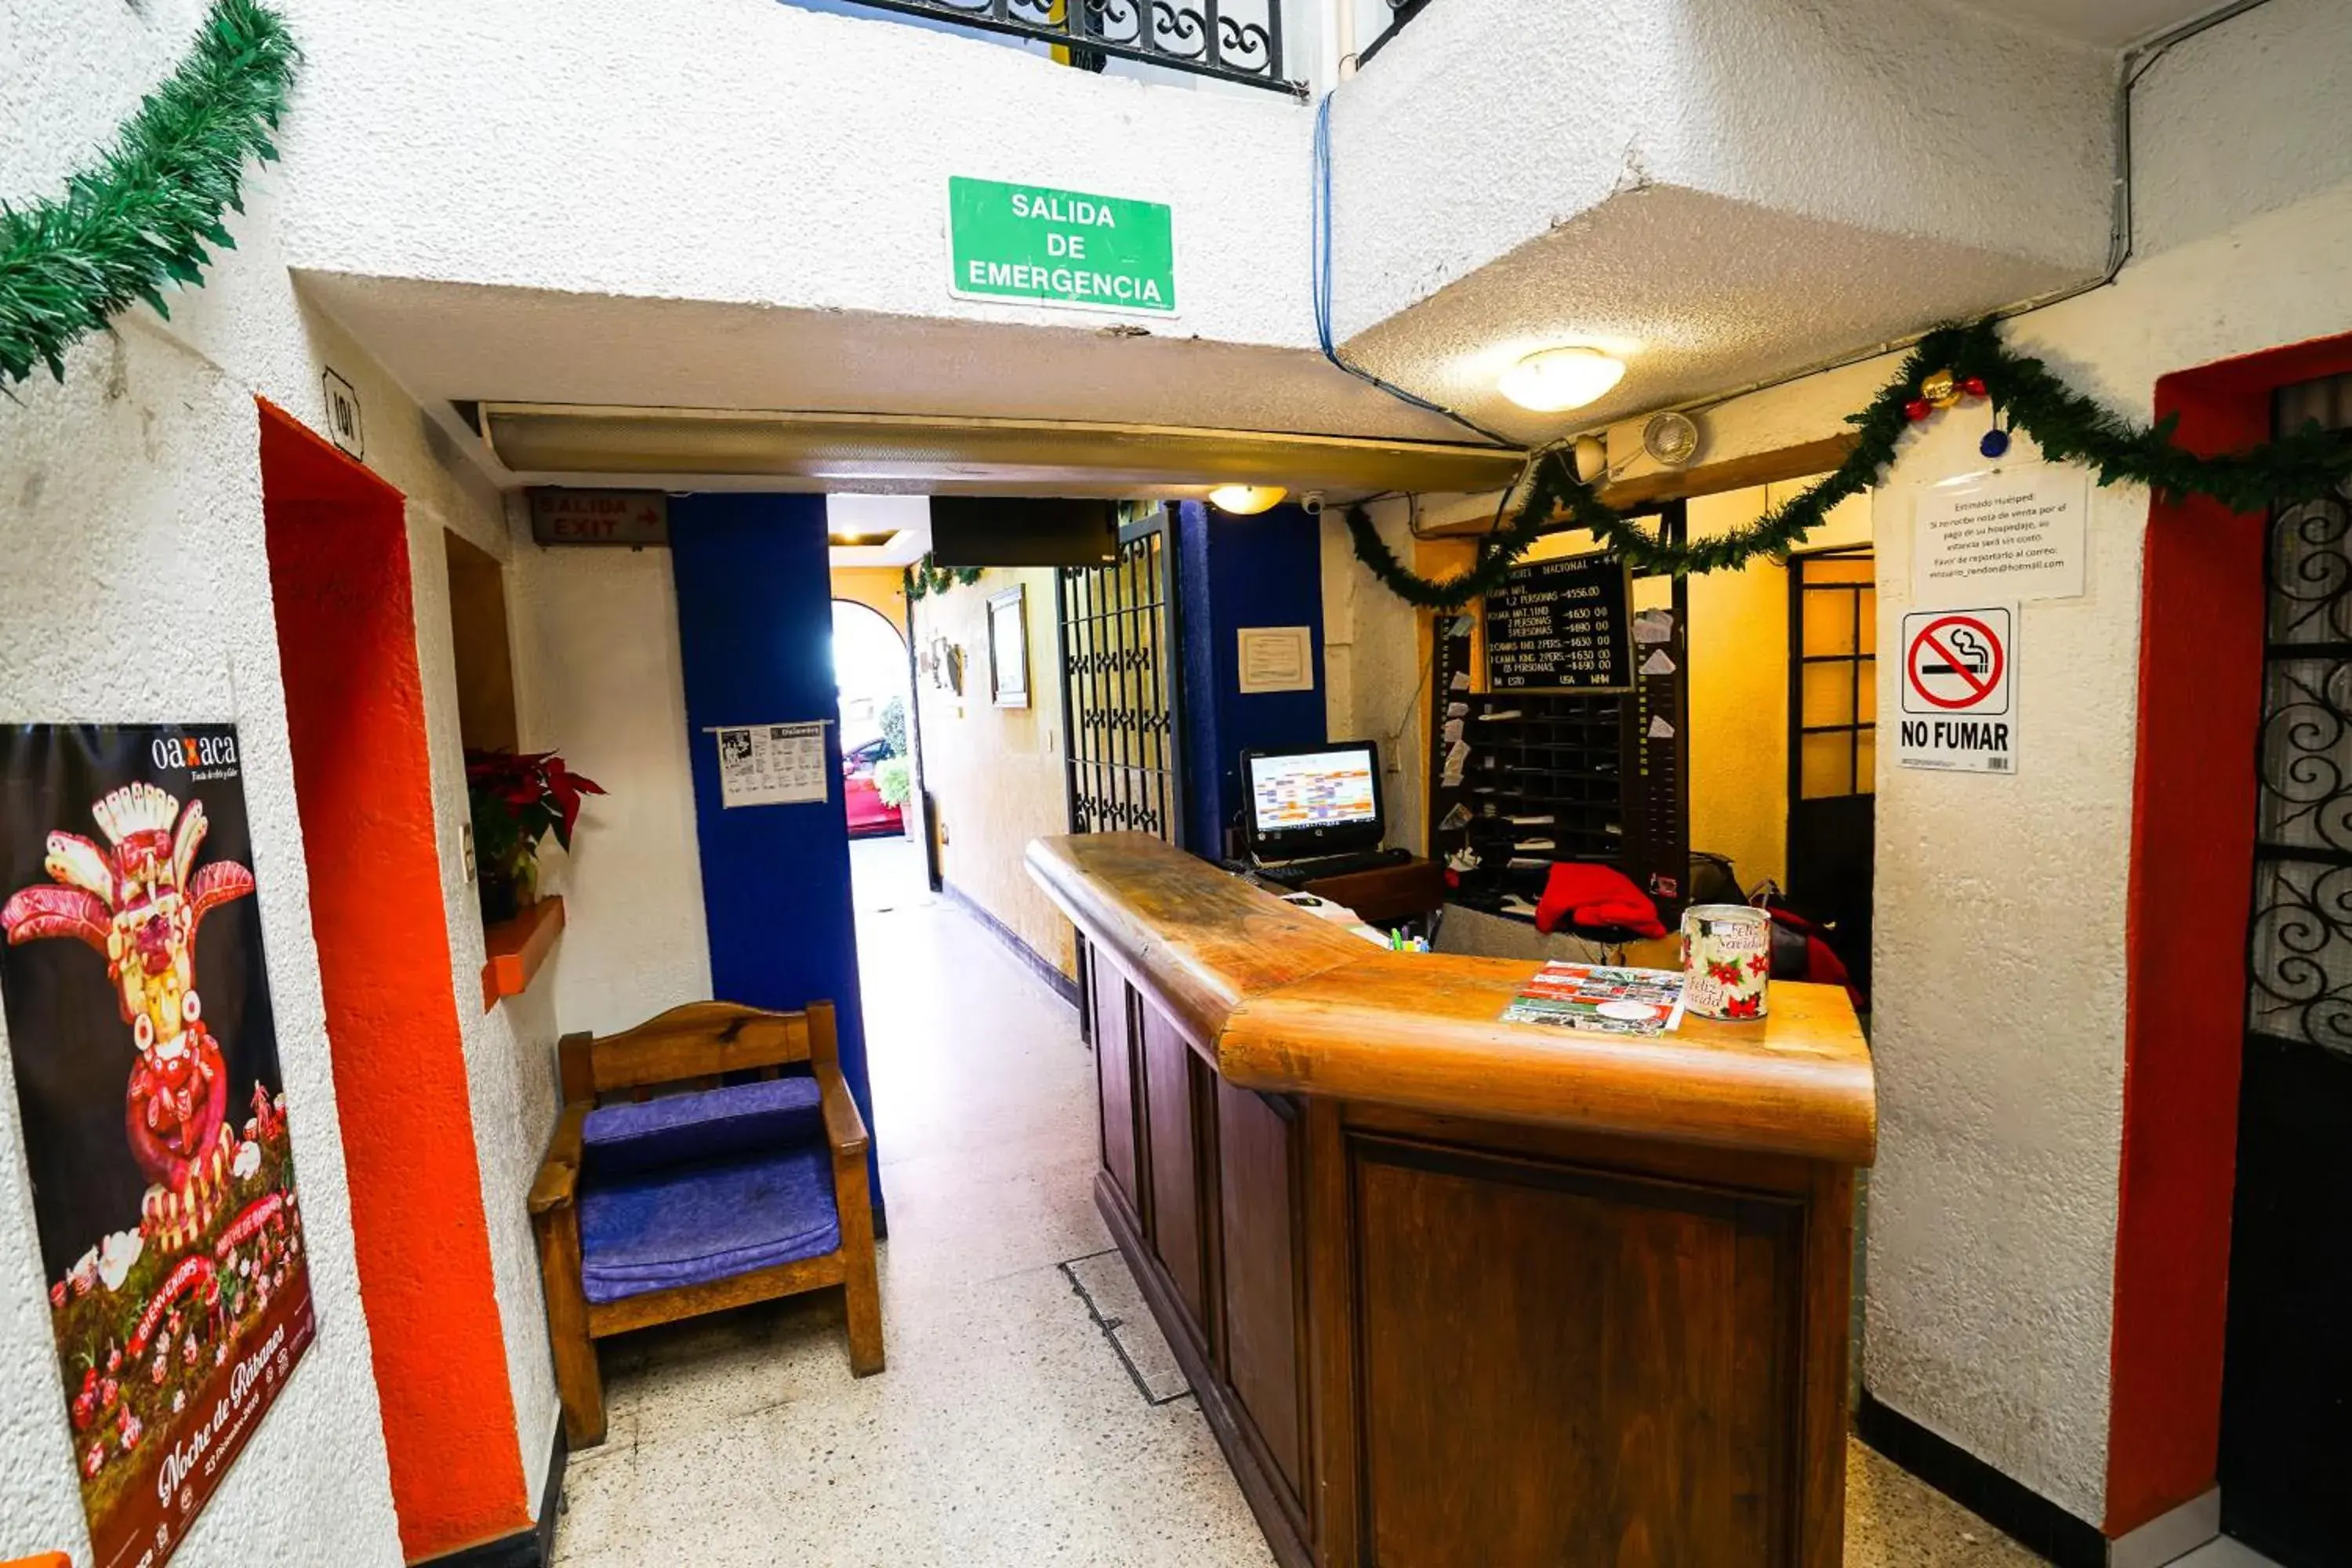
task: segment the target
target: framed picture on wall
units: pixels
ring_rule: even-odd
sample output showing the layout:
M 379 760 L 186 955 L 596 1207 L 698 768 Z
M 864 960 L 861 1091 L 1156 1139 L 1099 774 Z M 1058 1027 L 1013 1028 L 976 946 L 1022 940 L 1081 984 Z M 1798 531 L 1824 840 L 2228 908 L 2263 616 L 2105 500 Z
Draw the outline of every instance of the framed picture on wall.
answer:
M 1030 706 L 1028 652 L 1025 611 L 1025 584 L 993 595 L 988 600 L 988 638 L 992 703 L 999 708 L 1024 709 Z

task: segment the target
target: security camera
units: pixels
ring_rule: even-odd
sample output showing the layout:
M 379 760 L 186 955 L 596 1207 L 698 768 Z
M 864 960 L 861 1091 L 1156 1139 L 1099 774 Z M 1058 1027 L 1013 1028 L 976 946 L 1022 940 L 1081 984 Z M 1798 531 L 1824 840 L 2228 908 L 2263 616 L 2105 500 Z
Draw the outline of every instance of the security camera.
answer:
M 1311 517 L 1320 516 L 1325 508 L 1325 495 L 1321 490 L 1308 490 L 1302 495 L 1300 504 L 1305 512 Z

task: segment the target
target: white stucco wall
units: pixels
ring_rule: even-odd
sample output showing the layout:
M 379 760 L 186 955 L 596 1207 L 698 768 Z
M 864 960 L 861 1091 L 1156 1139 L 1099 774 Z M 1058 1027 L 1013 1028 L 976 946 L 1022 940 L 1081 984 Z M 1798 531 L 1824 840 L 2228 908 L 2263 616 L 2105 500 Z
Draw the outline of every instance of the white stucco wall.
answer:
M 480 927 L 455 847 L 466 814 L 441 530 L 504 554 L 505 526 L 496 496 L 337 326 L 296 299 L 280 247 L 282 170 L 249 177 L 246 216 L 228 221 L 239 247 L 216 258 L 203 289 L 173 293 L 168 324 L 141 307 L 71 353 L 63 387 L 37 378 L 0 410 L 0 721 L 236 721 L 245 740 L 257 874 L 307 1220 L 321 1337 L 174 1561 L 194 1565 L 253 1561 L 397 1563 L 400 1557 L 361 1297 L 285 726 L 261 511 L 256 395 L 323 429 L 321 368 L 330 364 L 360 390 L 366 418 L 366 462 L 407 496 L 419 641 L 450 939 L 452 1004 L 461 1025 L 493 1263 L 526 1483 L 535 1510 L 557 1418 L 533 1250 L 522 1201 L 553 1118 L 552 1013 L 539 994 L 480 1012 Z M 0 0 L 9 68 L 0 82 L 0 191 L 14 198 L 53 190 L 180 58 L 205 9 L 199 0 L 92 9 L 55 0 Z M 0 1556 L 55 1548 L 89 1552 L 54 1367 L 11 1086 L 0 1093 L 0 1384 L 23 1394 L 0 1405 Z M 291 147 L 309 135 L 300 97 L 280 140 Z M 122 605 L 171 605 L 170 617 L 123 616 Z
M 513 284 L 588 293 L 733 301 L 1074 327 L 1106 318 L 1070 310 L 957 300 L 947 293 L 946 179 L 953 173 L 1167 202 L 1175 209 L 1182 319 L 1152 327 L 1172 335 L 1296 345 L 1313 342 L 1306 295 L 1309 112 L 1286 96 L 1263 91 L 1200 92 L 1091 75 L 983 40 L 755 0 L 518 0 L 491 7 L 454 0 L 373 7 L 337 0 L 286 0 L 285 10 L 306 47 L 312 119 L 288 162 L 301 209 L 287 243 L 296 267 L 366 276 Z
M 1337 509 L 1325 511 L 1320 527 L 1327 733 L 1334 739 L 1368 739 L 1377 742 L 1381 756 L 1383 808 L 1388 820 L 1387 844 L 1422 850 L 1427 838 L 1425 688 L 1423 632 L 1419 612 L 1389 591 L 1355 562 L 1346 521 Z M 1376 528 L 1399 559 L 1411 563 L 1413 547 L 1402 502 L 1386 502 L 1370 509 Z
M 447 444 L 444 436 L 331 322 L 310 311 L 314 342 L 329 362 L 357 386 L 369 411 L 369 464 L 388 476 L 415 477 L 405 486 L 420 674 L 425 698 L 454 1004 L 461 1030 L 484 1213 L 529 1507 L 538 1510 L 560 1415 L 547 1338 L 539 1259 L 525 1203 L 556 1119 L 558 1096 L 554 1061 L 557 1029 L 553 988 L 544 972 L 527 993 L 483 1011 L 479 981 L 487 954 L 477 888 L 465 875 L 460 835 L 470 816 L 460 730 L 445 530 L 503 560 L 510 552 L 502 500 Z
M 2148 65 L 2134 97 L 2136 249 L 2147 255 L 2341 186 L 2352 179 L 2352 143 L 2336 132 L 2347 54 L 2346 8 L 2328 0 L 2274 0 L 2190 39 Z
M 2114 1247 L 2122 1101 L 2126 877 L 2131 821 L 2141 556 L 2149 500 L 2142 489 L 2095 490 L 2085 596 L 2024 606 L 2015 668 L 2021 754 L 2016 776 L 1998 781 L 1895 769 L 1882 746 L 1878 816 L 1875 1041 L 1882 1094 L 1881 1160 L 1873 1185 L 1864 1381 L 1878 1396 L 2090 1521 L 2104 1511 Z M 2020 321 L 2013 341 L 2047 354 L 2113 407 L 2148 419 L 2155 381 L 2165 373 L 2352 327 L 2352 184 L 2174 248 L 2128 270 L 2116 288 Z M 1892 647 L 1906 605 L 1909 505 L 1916 483 L 1976 468 L 1973 421 L 1950 420 L 1921 440 L 1876 496 L 1882 648 Z M 1881 660 L 1880 712 L 1896 711 L 1895 661 Z
M 1335 96 L 1332 128 L 1339 334 L 1346 340 L 1624 190 L 1668 184 L 1783 213 L 2090 270 L 2106 254 L 2110 57 L 1929 1 L 1895 8 L 1815 0 L 1579 0 L 1530 6 L 1520 0 L 1449 0 L 1424 11 Z M 1703 332 L 1711 301 L 1691 298 L 1689 328 Z
M 526 521 L 519 530 L 509 580 L 517 647 L 519 720 L 526 749 L 554 749 L 610 793 L 589 800 L 569 857 L 551 848 L 544 863 L 551 888 L 566 899 L 567 928 L 546 982 L 562 1031 L 611 1032 L 630 1026 L 672 1005 L 713 995 L 700 873 L 674 584 L 667 550 L 543 549 L 529 542 Z
M 285 726 L 260 510 L 257 412 L 248 391 L 172 340 L 134 323 L 73 353 L 65 387 L 33 384 L 0 410 L 0 554 L 12 563 L 0 579 L 0 721 L 97 718 L 131 722 L 233 719 L 241 728 L 260 910 L 308 1235 L 320 1338 L 192 1534 L 180 1560 L 194 1564 L 314 1560 L 397 1564 L 400 1555 L 353 1252 L 348 1197 Z M 0 1554 L 64 1548 L 84 1562 L 89 1553 L 56 1364 L 12 1080 L 0 1089 Z M 121 605 L 173 605 L 172 616 L 123 616 Z
M 320 1338 L 180 1552 L 195 1566 L 265 1560 L 398 1563 L 400 1556 L 353 1253 L 347 1187 L 293 788 L 262 526 L 257 416 L 250 384 L 147 318 L 132 318 L 68 355 L 67 383 L 30 382 L 0 407 L 0 721 L 234 720 L 242 729 L 257 890 L 307 1226 Z M 0 1087 L 0 1556 L 61 1548 L 87 1562 L 89 1548 L 58 1381 L 13 1083 Z M 24 192 L 57 176 L 173 55 L 185 32 L 173 21 L 48 4 L 9 6 L 0 23 L 13 47 L 0 147 L 0 188 Z M 309 364 L 301 321 L 281 298 L 270 330 L 245 345 L 255 359 Z M 313 373 L 267 384 L 289 408 L 315 420 L 320 394 Z M 170 614 L 125 614 L 134 605 L 170 606 Z M 267 265 L 247 265 L 266 291 Z

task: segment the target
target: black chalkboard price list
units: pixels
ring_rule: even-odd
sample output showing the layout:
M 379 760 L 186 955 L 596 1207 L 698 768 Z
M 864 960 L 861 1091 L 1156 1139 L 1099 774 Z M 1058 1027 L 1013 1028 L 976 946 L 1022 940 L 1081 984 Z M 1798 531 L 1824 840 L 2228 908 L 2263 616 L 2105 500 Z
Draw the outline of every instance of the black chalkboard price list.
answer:
M 1489 691 L 1599 691 L 1628 689 L 1633 684 L 1627 570 L 1622 558 L 1612 552 L 1526 563 L 1513 569 L 1484 605 Z

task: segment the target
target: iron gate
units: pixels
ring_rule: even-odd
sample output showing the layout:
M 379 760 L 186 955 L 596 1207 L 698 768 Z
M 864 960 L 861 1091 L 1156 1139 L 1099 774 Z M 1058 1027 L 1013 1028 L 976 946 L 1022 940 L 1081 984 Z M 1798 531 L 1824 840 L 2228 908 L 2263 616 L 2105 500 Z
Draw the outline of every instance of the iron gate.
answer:
M 1068 818 L 1071 832 L 1139 831 L 1181 845 L 1184 818 L 1176 715 L 1178 710 L 1173 534 L 1165 508 L 1122 530 L 1117 563 L 1060 570 L 1055 593 L 1064 677 Z
M 2259 742 L 2253 906 L 2248 926 L 2248 989 L 2230 1271 L 2220 1473 L 2224 1529 L 2290 1568 L 2352 1561 L 2352 1346 L 2342 1328 L 2352 1301 L 2352 502 L 2337 496 L 2273 510 L 2268 550 L 2263 710 Z M 2280 388 L 2275 424 L 2285 432 L 2314 419 L 2330 429 L 2352 433 L 2352 377 Z

